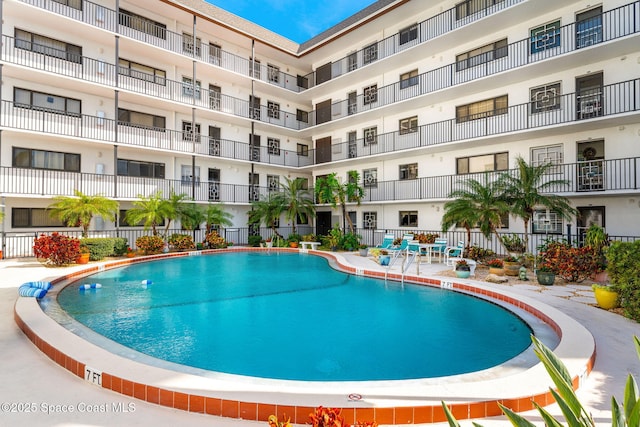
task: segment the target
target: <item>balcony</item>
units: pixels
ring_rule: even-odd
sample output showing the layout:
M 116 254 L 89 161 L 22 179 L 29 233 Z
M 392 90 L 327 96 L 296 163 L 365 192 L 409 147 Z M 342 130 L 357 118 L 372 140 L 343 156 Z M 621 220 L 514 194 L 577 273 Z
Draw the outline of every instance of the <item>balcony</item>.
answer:
M 553 98 L 553 109 L 548 105 L 542 110 L 534 102 L 512 106 L 506 109 L 481 115 L 477 118 L 463 121 L 452 119 L 423 125 L 418 127 L 415 132 L 393 132 L 382 134 L 377 134 L 374 140 L 363 138 L 332 145 L 328 158 L 322 158 L 323 162 L 345 160 L 426 147 L 453 142 L 459 142 L 478 138 L 538 129 L 558 125 L 601 119 L 627 113 L 636 112 L 640 109 L 640 78 L 600 87 L 597 96 L 572 93 Z M 318 149 L 312 154 L 318 163 Z
M 197 202 L 214 202 L 247 204 L 269 194 L 271 188 L 249 185 L 227 184 L 216 182 L 147 178 L 24 168 L 0 167 L 0 192 L 5 195 L 72 196 L 76 188 L 86 194 L 101 194 L 110 198 L 136 200 L 139 194 L 150 195 L 160 191 L 163 197 L 168 198 L 172 191 L 178 194 L 187 194 Z M 566 180 L 567 184 L 545 189 L 546 192 L 565 196 L 588 195 L 600 196 L 602 192 L 631 193 L 640 193 L 640 157 L 568 163 L 555 166 L 547 176 L 549 180 Z M 517 169 L 506 171 L 459 175 L 449 175 L 390 181 L 370 181 L 363 185 L 365 192 L 362 202 L 366 203 L 414 201 L 443 200 L 453 191 L 461 188 L 461 182 L 470 178 L 485 182 L 497 179 L 503 173 L 517 174 Z
M 180 81 L 175 81 L 138 72 L 133 74 L 128 70 L 121 69 L 112 64 L 87 57 L 81 57 L 77 63 L 63 59 L 64 55 L 53 53 L 49 55 L 32 50 L 27 50 L 15 46 L 15 38 L 3 35 L 2 61 L 81 80 L 124 90 L 174 102 L 244 118 L 251 120 L 256 120 L 273 125 L 297 130 L 309 127 L 308 123 L 297 120 L 296 113 L 278 111 L 277 116 L 268 113 L 268 106 L 260 105 L 256 108 L 251 105 L 249 101 L 222 94 L 217 91 L 199 87 L 195 87 L 191 84 Z
M 26 108 L 16 105 L 9 101 L 3 101 L 1 105 L 0 127 L 8 129 L 16 129 L 53 135 L 79 138 L 89 140 L 184 153 L 237 160 L 254 161 L 267 164 L 291 167 L 299 167 L 311 165 L 312 157 L 298 154 L 294 151 L 282 149 L 275 152 L 265 145 L 256 147 L 244 142 L 214 138 L 204 135 L 161 128 L 144 127 L 95 116 L 84 115 L 72 116 L 49 111 Z M 251 154 L 259 151 L 258 159 Z
M 500 48 L 500 52 L 491 52 L 472 57 L 464 62 L 455 63 L 423 73 L 415 77 L 379 88 L 375 94 L 369 93 L 332 103 L 330 117 L 318 120 L 318 110 L 310 112 L 310 125 L 313 126 L 382 107 L 452 87 L 493 75 L 550 59 L 592 46 L 635 34 L 640 33 L 640 0 L 603 13 L 598 25 L 589 26 L 589 43 L 585 41 L 584 23 L 571 23 L 543 36 L 521 40 L 510 44 L 505 48 Z M 375 98 L 375 102 L 369 102 L 371 98 Z M 594 31 L 599 37 L 593 36 Z

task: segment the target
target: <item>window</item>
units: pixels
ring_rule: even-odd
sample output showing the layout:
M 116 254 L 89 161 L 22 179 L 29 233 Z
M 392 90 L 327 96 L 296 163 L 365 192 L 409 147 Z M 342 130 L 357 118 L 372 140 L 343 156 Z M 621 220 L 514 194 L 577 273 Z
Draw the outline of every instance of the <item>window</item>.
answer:
M 280 71 L 279 67 L 269 64 L 267 66 L 268 81 L 272 83 L 279 83 L 280 79 Z
M 602 7 L 597 7 L 590 10 L 580 13 L 576 15 L 576 49 L 587 47 L 602 42 L 603 21 L 602 12 Z
M 190 121 L 182 121 L 182 129 L 183 141 L 192 142 L 200 142 L 201 129 L 201 125 L 199 123 L 195 123 L 195 136 L 194 134 L 193 123 Z
M 531 148 L 531 160 L 533 166 L 541 166 L 550 163 L 557 166 L 548 169 L 548 173 L 561 173 L 562 169 L 563 157 L 562 145 L 550 145 L 552 146 L 537 147 Z
M 210 43 L 209 44 L 209 62 L 215 65 L 221 65 L 222 47 L 216 44 Z
M 308 112 L 298 109 L 296 111 L 296 119 L 301 122 L 308 123 Z
M 214 110 L 220 110 L 221 106 L 221 98 L 222 100 L 221 88 L 218 86 L 209 84 L 209 107 Z
M 24 108 L 72 116 L 80 117 L 81 113 L 81 100 L 44 93 L 33 91 L 16 87 L 14 90 L 14 103 L 16 107 Z
M 280 156 L 280 140 L 275 138 L 267 138 L 267 144 L 268 154 L 273 155 Z
M 532 227 L 532 232 L 535 234 L 562 234 L 562 217 L 555 212 L 547 210 L 535 210 L 533 214 Z
M 147 128 L 160 131 L 165 131 L 165 117 L 123 109 L 118 109 L 118 115 L 119 125 L 123 125 L 135 127 Z
M 376 187 L 377 185 L 377 171 L 376 167 L 371 169 L 364 169 L 362 174 L 363 178 L 363 185 L 366 187 Z
M 127 222 L 126 219 L 127 210 L 121 209 L 119 211 L 118 219 L 118 223 L 120 227 L 134 227 L 132 226 L 142 227 L 145 225 L 143 220 L 137 224 L 132 225 Z M 158 227 L 164 227 L 165 223 L 165 219 L 163 218 L 155 225 Z
M 59 40 L 36 34 L 15 28 L 15 47 L 21 49 L 34 52 L 80 64 L 82 63 L 82 47 L 64 42 Z
M 418 227 L 418 211 L 399 211 L 399 226 L 404 227 Z
M 399 32 L 400 45 L 402 45 L 410 42 L 417 39 L 417 35 L 418 29 L 417 23 L 413 25 L 404 29 Z
M 193 81 L 191 78 L 182 76 L 182 95 L 189 97 L 194 97 L 194 92 Z M 201 90 L 201 82 L 196 80 L 195 85 L 195 98 L 200 100 Z
M 166 25 L 160 23 L 123 9 L 119 9 L 119 24 L 145 33 L 162 39 L 166 39 Z
M 377 143 L 377 127 L 373 126 L 375 127 L 365 128 L 363 132 L 364 134 L 364 146 L 372 145 Z
M 164 86 L 166 83 L 166 73 L 165 71 L 124 59 L 119 59 L 119 63 L 118 74 L 128 76 L 137 79 L 159 84 Z
M 418 176 L 418 163 L 413 163 L 411 164 L 399 165 L 399 180 L 405 180 L 416 179 Z
M 418 126 L 418 120 L 417 116 L 403 119 L 399 120 L 399 131 L 400 135 L 417 132 Z
M 280 118 L 280 104 L 271 101 L 267 101 L 267 109 L 268 117 L 271 118 L 279 120 Z
M 377 229 L 377 212 L 363 212 L 363 228 L 366 229 L 370 229 L 374 230 Z
M 186 33 L 183 32 L 182 37 L 183 54 L 192 55 L 195 53 L 196 57 L 201 55 L 201 39 L 197 37 L 195 39 L 195 51 L 194 48 L 194 38 L 192 34 Z
M 365 105 L 377 102 L 377 85 L 370 85 L 372 86 L 365 87 L 363 90 L 363 104 Z
M 506 114 L 508 110 L 508 96 L 504 95 L 499 97 L 494 98 L 456 107 L 456 119 L 457 123 L 463 123 L 471 120 L 475 120 L 489 117 L 497 115 Z
M 78 10 L 82 10 L 82 0 L 53 0 L 54 2 L 65 5 Z
M 280 188 L 279 181 L 279 176 L 275 175 L 267 175 L 267 183 L 268 191 L 271 192 L 275 192 L 279 191 L 279 186 Z
M 81 158 L 79 154 L 30 149 L 26 148 L 12 147 L 12 166 L 22 168 L 39 169 L 56 170 L 72 172 L 80 172 L 80 160 Z
M 508 169 L 508 152 L 498 153 L 485 155 L 457 158 L 457 175 L 472 173 L 479 173 L 491 171 L 499 171 Z
M 261 64 L 259 60 L 250 58 L 249 60 L 250 62 L 249 66 L 250 68 L 249 72 L 251 77 L 255 77 L 256 79 L 260 79 L 261 77 Z
M 182 184 L 190 184 L 194 181 L 199 184 L 200 182 L 200 167 L 198 166 L 195 167 L 195 173 L 192 172 L 192 165 L 181 165 L 181 180 Z
M 530 30 L 530 49 L 531 55 L 542 51 L 560 46 L 560 20 L 558 20 L 553 22 L 545 24 Z
M 502 39 L 502 40 L 492 43 L 486 45 L 461 54 L 456 56 L 456 70 L 460 71 L 504 57 L 508 55 L 507 39 Z
M 400 75 L 400 89 L 404 89 L 418 84 L 418 71 L 417 69 Z
M 472 15 L 478 12 L 500 3 L 505 0 L 466 0 L 456 4 L 456 21 Z
M 377 60 L 378 56 L 378 50 L 377 43 L 368 46 L 363 49 L 363 62 L 365 65 L 373 62 Z
M 165 164 L 161 163 L 148 162 L 123 159 L 117 159 L 117 175 L 121 176 L 140 177 L 165 179 Z
M 44 208 L 12 208 L 11 214 L 12 220 L 11 222 L 12 228 L 23 228 L 46 227 L 65 227 L 66 225 L 56 217 L 50 217 L 50 211 Z
M 308 156 L 309 152 L 309 148 L 308 145 L 299 143 L 297 143 L 297 155 L 300 156 Z
M 560 108 L 561 96 L 561 89 L 559 81 L 558 83 L 549 84 L 531 89 L 531 113 L 537 113 L 547 111 L 555 110 Z
M 355 70 L 358 68 L 357 57 L 357 53 L 352 53 L 347 56 L 347 71 L 350 72 Z

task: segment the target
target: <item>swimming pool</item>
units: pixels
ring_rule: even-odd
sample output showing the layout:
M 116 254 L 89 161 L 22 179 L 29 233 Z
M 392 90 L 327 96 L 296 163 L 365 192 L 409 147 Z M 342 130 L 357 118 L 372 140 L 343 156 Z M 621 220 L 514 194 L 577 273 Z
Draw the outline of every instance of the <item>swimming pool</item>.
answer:
M 452 291 L 348 275 L 330 268 L 326 259 L 305 254 L 245 252 L 207 256 L 193 256 L 138 264 L 95 274 L 65 288 L 58 296 L 58 303 L 75 319 L 108 338 L 148 355 L 180 364 L 220 372 L 267 378 L 312 381 L 351 381 L 431 378 L 477 371 L 498 365 L 516 356 L 529 346 L 531 329 L 520 318 L 503 308 L 480 299 Z M 103 284 L 99 290 L 79 291 L 78 285 L 91 282 Z M 153 284 L 143 287 L 142 280 L 150 280 Z

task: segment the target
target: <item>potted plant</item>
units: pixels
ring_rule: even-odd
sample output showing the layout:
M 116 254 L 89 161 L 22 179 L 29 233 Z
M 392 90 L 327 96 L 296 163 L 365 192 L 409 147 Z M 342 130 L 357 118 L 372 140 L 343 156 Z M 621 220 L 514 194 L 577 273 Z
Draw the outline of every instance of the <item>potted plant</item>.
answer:
M 388 252 L 389 251 L 382 249 L 384 250 L 380 250 L 380 253 L 378 257 L 379 264 L 382 266 L 388 266 L 390 262 L 390 256 Z
M 502 244 L 509 253 L 514 256 L 520 254 L 525 253 L 526 249 L 524 242 L 520 236 L 516 234 L 512 233 L 511 235 L 505 235 L 501 237 Z
M 536 272 L 536 277 L 539 284 L 547 286 L 550 286 L 554 284 L 556 274 L 554 270 L 549 266 L 543 263 L 537 267 Z
M 89 249 L 85 246 L 81 245 L 79 251 L 80 251 L 76 261 L 77 264 L 87 264 L 89 261 L 90 257 L 90 253 Z
M 503 261 L 501 259 L 497 258 L 493 258 L 486 262 L 489 268 L 489 273 L 501 276 L 505 274 L 504 265 Z
M 606 284 L 593 284 L 592 288 L 594 292 L 594 296 L 599 307 L 608 310 L 619 307 L 619 294 L 616 289 L 615 286 Z
M 126 257 L 131 258 L 135 257 L 135 252 L 131 247 L 127 247 Z
M 455 270 L 456 276 L 459 278 L 467 278 L 469 277 L 471 272 L 471 268 L 469 264 L 465 259 L 461 259 L 461 260 L 456 261 Z
M 509 254 L 503 261 L 506 276 L 518 276 L 521 263 L 519 257 L 514 256 Z
M 300 235 L 296 233 L 291 233 L 287 239 L 288 242 L 290 247 L 295 248 L 297 248 L 301 239 L 301 237 Z
M 609 237 L 604 228 L 594 224 L 590 225 L 586 231 L 584 241 L 584 246 L 590 247 L 598 262 L 596 271 L 593 272 L 593 280 L 604 283 L 609 279 L 606 272 L 606 252 L 609 246 Z
M 360 244 L 358 248 L 359 250 L 359 255 L 363 257 L 367 257 L 368 255 L 368 246 L 365 244 Z

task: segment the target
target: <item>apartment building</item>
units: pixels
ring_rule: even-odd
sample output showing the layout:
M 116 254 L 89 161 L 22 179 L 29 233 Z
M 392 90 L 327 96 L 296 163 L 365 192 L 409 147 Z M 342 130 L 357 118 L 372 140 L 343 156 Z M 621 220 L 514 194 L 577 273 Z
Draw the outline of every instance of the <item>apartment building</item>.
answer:
M 597 223 L 618 237 L 640 234 L 640 1 L 607 0 L 600 2 L 533 0 L 474 0 L 456 1 L 380 0 L 311 40 L 300 45 L 200 0 L 85 1 L 81 0 L 0 0 L 2 23 L 0 149 L 0 190 L 5 212 L 5 233 L 29 233 L 64 228 L 45 212 L 54 195 L 72 195 L 74 190 L 116 198 L 125 212 L 140 195 L 185 193 L 198 204 L 221 203 L 232 214 L 237 243 L 247 242 L 247 214 L 253 201 L 278 189 L 284 178 L 305 178 L 312 189 L 315 178 L 334 172 L 345 180 L 349 169 L 358 171 L 366 194 L 360 205 L 349 204 L 347 214 L 371 243 L 381 230 L 438 230 L 447 195 L 466 178 L 494 177 L 513 168 L 518 155 L 532 163 L 554 163 L 550 179 L 565 179 L 569 183 L 553 191 L 568 197 L 581 215 L 568 221 L 543 209 L 536 212 L 530 232 L 548 235 Z M 302 228 L 322 234 L 334 223 L 342 224 L 341 212 L 319 205 L 317 219 Z M 95 219 L 90 230 L 109 232 L 137 229 L 121 221 L 112 224 Z M 523 232 L 522 221 L 506 217 L 503 231 Z

